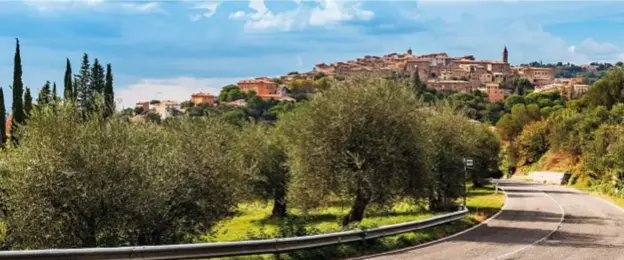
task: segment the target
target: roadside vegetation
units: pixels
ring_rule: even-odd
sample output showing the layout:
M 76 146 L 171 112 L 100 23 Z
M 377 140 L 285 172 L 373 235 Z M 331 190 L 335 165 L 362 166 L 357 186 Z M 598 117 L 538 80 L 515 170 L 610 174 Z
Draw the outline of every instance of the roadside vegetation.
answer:
M 513 110 L 509 122 L 501 121 L 497 123 L 498 132 L 507 145 L 505 149 L 507 155 L 504 163 L 509 170 L 517 169 L 519 174 L 529 172 L 533 170 L 550 170 L 568 172 L 572 174 L 569 184 L 581 189 L 599 193 L 617 202 L 624 198 L 624 137 L 624 69 L 618 66 L 609 68 L 602 79 L 597 80 L 581 98 L 574 100 L 567 100 L 564 108 L 560 108 L 546 116 L 529 113 L 519 116 L 514 116 Z
M 487 127 L 466 117 L 462 108 L 447 102 L 423 102 L 410 81 L 372 76 L 363 76 L 334 81 L 308 101 L 278 112 L 274 120 L 232 117 L 225 113 L 207 113 L 202 116 L 187 115 L 161 120 L 133 122 L 124 114 L 110 115 L 100 95 L 93 94 L 87 102 L 78 102 L 71 97 L 38 104 L 29 112 L 26 120 L 10 130 L 14 142 L 0 154 L 0 203 L 6 231 L 3 237 L 5 249 L 18 249 L 150 245 L 292 236 L 370 227 L 419 219 L 457 209 L 467 182 L 475 186 L 475 191 L 484 190 L 486 177 L 499 176 L 499 140 Z M 466 156 L 475 158 L 475 166 L 466 180 L 463 160 Z M 478 210 L 484 207 L 478 201 L 485 195 L 481 192 L 472 200 Z M 411 239 L 399 239 L 400 243 L 418 243 L 420 234 Z

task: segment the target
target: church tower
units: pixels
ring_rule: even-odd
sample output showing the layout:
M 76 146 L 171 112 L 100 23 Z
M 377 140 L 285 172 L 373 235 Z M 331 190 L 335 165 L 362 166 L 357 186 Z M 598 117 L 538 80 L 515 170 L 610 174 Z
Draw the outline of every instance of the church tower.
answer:
M 505 45 L 503 53 L 502 60 L 504 63 L 508 63 L 508 51 L 506 47 Z

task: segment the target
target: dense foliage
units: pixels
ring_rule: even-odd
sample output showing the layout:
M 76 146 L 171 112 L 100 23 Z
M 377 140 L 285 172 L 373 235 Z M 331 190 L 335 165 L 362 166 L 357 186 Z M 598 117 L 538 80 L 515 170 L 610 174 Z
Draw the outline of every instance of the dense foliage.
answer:
M 530 98 L 537 101 L 540 117 L 533 117 L 527 106 L 523 109 L 521 104 L 515 104 L 510 115 L 502 118 L 497 125 L 502 137 L 511 142 L 508 151 L 513 160 L 513 164 L 519 166 L 534 164 L 548 151 L 563 153 L 574 158 L 577 166 L 571 165 L 569 170 L 574 171 L 571 181 L 596 188 L 606 193 L 624 196 L 624 173 L 623 169 L 624 147 L 623 129 L 624 117 L 624 69 L 620 66 L 608 66 L 609 70 L 604 77 L 593 84 L 587 93 L 578 100 L 570 101 L 565 104 L 552 97 L 547 100 L 540 98 Z M 543 105 L 549 104 L 552 110 L 545 114 Z M 524 97 L 525 103 L 529 100 L 530 94 Z
M 233 129 L 217 119 L 185 119 L 174 127 L 162 127 L 151 124 L 129 122 L 121 118 L 115 118 L 105 121 L 98 115 L 86 119 L 68 103 L 53 110 L 49 108 L 34 110 L 27 125 L 19 131 L 20 147 L 3 154 L 0 183 L 3 208 L 7 214 L 3 217 L 9 229 L 7 239 L 12 248 L 84 247 L 159 244 L 189 242 L 194 236 L 201 235 L 219 220 L 232 214 L 236 205 L 235 196 L 239 183 L 236 173 L 229 170 L 232 162 L 227 153 Z

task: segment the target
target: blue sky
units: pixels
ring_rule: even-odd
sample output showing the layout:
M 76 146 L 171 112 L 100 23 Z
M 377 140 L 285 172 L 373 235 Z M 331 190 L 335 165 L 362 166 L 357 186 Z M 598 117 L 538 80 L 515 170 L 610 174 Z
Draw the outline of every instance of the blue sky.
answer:
M 365 55 L 377 55 L 405 51 L 410 47 L 417 53 L 446 52 L 452 55 L 474 55 L 479 59 L 500 59 L 502 48 L 506 45 L 510 53 L 510 62 L 516 64 L 534 61 L 587 63 L 593 61 L 624 61 L 624 2 L 453 1 L 348 1 L 330 0 L 308 1 L 196 1 L 31 0 L 29 1 L 0 1 L 0 84 L 4 89 L 8 107 L 15 39 L 19 36 L 22 46 L 24 83 L 36 93 L 46 80 L 55 81 L 61 87 L 66 57 L 70 58 L 76 72 L 83 52 L 103 63 L 112 63 L 116 81 L 115 88 L 119 104 L 126 107 L 131 106 L 138 100 L 163 99 L 186 100 L 192 92 L 201 91 L 217 94 L 221 87 L 243 78 L 280 75 L 293 71 L 309 71 L 318 63 L 352 59 Z

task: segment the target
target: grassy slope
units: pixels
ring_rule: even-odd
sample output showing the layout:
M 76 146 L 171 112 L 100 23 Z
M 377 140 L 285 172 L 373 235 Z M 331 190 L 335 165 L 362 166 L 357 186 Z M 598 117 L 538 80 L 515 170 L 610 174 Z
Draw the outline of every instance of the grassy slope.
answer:
M 471 213 L 463 220 L 426 229 L 418 232 L 414 232 L 378 239 L 370 242 L 320 249 L 324 257 L 333 259 L 351 257 L 382 252 L 408 247 L 438 239 L 466 229 L 479 223 L 497 213 L 504 203 L 504 197 L 502 193 L 495 194 L 492 185 L 484 188 L 470 188 L 467 203 Z M 261 222 L 274 227 L 275 223 L 269 222 L 265 220 L 270 211 L 269 207 L 250 206 L 246 205 L 241 215 L 225 223 L 221 229 L 228 229 L 227 233 L 217 234 L 217 239 L 224 239 L 221 241 L 229 241 L 241 239 L 245 239 L 246 229 L 260 229 Z M 378 226 L 415 220 L 429 217 L 433 214 L 410 210 L 405 204 L 401 204 L 385 216 L 381 214 L 368 218 L 363 222 L 361 226 Z M 347 209 L 337 208 L 332 207 L 315 213 L 317 221 L 313 221 L 313 225 L 323 231 L 329 232 L 339 230 L 336 217 L 342 216 L 338 213 L 345 213 Z M 239 257 L 234 259 L 269 259 L 273 256 L 261 256 Z M 282 256 L 283 259 L 289 259 L 289 256 Z M 328 215 L 332 217 L 322 217 Z M 315 257 L 307 256 L 306 258 Z

